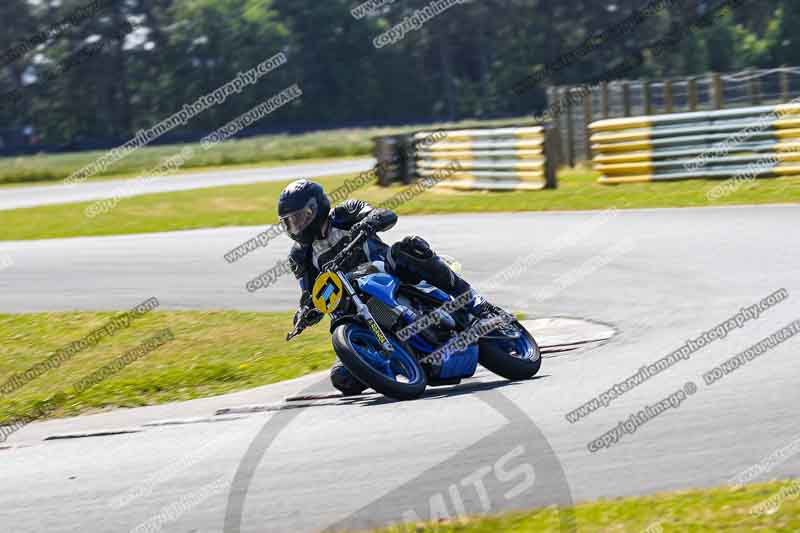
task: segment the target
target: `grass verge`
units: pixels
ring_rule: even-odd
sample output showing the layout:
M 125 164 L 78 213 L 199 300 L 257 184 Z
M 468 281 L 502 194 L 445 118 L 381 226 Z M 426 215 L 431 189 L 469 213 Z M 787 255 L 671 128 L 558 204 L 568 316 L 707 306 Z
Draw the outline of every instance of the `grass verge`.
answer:
M 109 213 L 91 219 L 84 216 L 84 210 L 91 202 L 37 207 L 0 212 L 0 240 L 17 240 L 157 232 L 243 225 L 263 225 L 277 222 L 275 208 L 278 196 L 286 183 L 265 183 L 146 195 L 122 199 L 117 207 Z M 463 192 L 427 191 L 398 208 L 400 214 L 420 214 L 602 209 L 608 208 L 695 207 L 701 206 L 800 202 L 800 178 L 787 178 L 761 180 L 742 185 L 736 192 L 715 202 L 708 202 L 706 193 L 721 182 L 703 180 L 668 183 L 650 183 L 609 186 L 597 184 L 595 172 L 585 168 L 561 171 L 559 189 L 533 192 Z M 354 192 L 352 196 L 361 198 L 377 205 L 402 191 L 400 186 L 385 188 L 372 185 Z M 350 176 L 337 176 L 319 179 L 329 192 L 343 183 Z
M 722 488 L 658 494 L 653 496 L 592 502 L 578 505 L 574 510 L 578 533 L 611 533 L 615 532 L 656 533 L 688 532 L 699 533 L 770 531 L 790 533 L 800 531 L 800 481 L 776 482 L 744 486 L 740 488 Z M 481 518 L 470 518 L 448 522 L 407 525 L 378 530 L 382 533 L 492 533 L 496 532 L 515 533 L 531 532 L 544 533 L 560 533 L 559 512 L 554 507 L 543 510 Z M 769 514 L 752 514 L 751 509 L 774 497 L 781 501 L 780 508 Z M 780 498 L 782 490 L 794 496 Z
M 200 149 L 200 144 L 159 146 L 141 148 L 92 178 L 105 179 L 130 176 L 156 168 L 162 161 L 177 154 L 185 146 L 194 146 L 196 155 L 181 168 L 185 171 L 211 167 L 225 167 L 234 165 L 283 164 L 292 161 L 361 156 L 369 155 L 372 149 L 372 142 L 366 130 L 342 130 L 335 135 L 331 132 L 321 132 L 296 136 L 282 135 L 258 137 L 230 141 L 205 151 Z M 108 151 L 90 151 L 64 154 L 43 154 L 32 156 L 1 158 L 0 163 L 0 184 L 43 182 L 61 180 L 103 156 Z
M 62 393 L 57 409 L 47 413 L 49 417 L 61 417 L 116 407 L 132 407 L 218 395 L 285 380 L 326 369 L 334 362 L 326 320 L 289 343 L 285 343 L 285 334 L 291 327 L 291 313 L 220 312 L 167 312 L 155 311 L 133 321 L 130 326 L 102 339 L 97 345 L 76 354 L 57 368 L 53 368 L 9 394 L 0 394 L 0 423 L 36 413 L 46 400 Z M 67 312 L 0 315 L 0 384 L 46 359 L 58 349 L 105 325 L 116 313 Z M 165 328 L 173 331 L 174 339 L 127 366 L 117 373 L 80 393 L 75 393 L 72 385 L 135 347 Z
M 284 167 L 289 165 L 316 164 L 332 163 L 342 161 L 352 161 L 352 156 L 346 157 L 319 158 L 285 161 L 265 161 L 254 164 L 237 164 L 180 168 L 163 175 L 167 177 L 187 175 L 201 173 L 212 173 L 216 171 L 256 170 L 277 167 Z M 57 184 L 52 180 L 41 180 L 0 183 L 0 191 L 23 187 L 62 185 L 60 177 Z M 139 170 L 125 173 L 103 174 L 87 177 L 86 182 L 139 178 L 142 174 Z M 4 160 L 0 159 L 0 163 Z
M 228 141 L 207 151 L 199 149 L 199 143 L 187 145 L 197 148 L 195 157 L 184 165 L 184 169 L 196 169 L 200 167 L 218 167 L 232 165 L 250 165 L 304 160 L 362 156 L 371 155 L 373 147 L 372 137 L 447 127 L 500 126 L 511 123 L 518 124 L 524 119 L 509 119 L 490 121 L 467 121 L 421 126 L 329 130 L 295 135 L 268 135 Z M 51 181 L 63 179 L 104 155 L 108 151 L 87 151 L 63 154 L 44 154 L 29 156 L 0 158 L 0 184 Z M 148 171 L 158 166 L 161 161 L 178 153 L 185 145 L 166 145 L 140 148 L 98 175 L 104 178 L 124 176 Z

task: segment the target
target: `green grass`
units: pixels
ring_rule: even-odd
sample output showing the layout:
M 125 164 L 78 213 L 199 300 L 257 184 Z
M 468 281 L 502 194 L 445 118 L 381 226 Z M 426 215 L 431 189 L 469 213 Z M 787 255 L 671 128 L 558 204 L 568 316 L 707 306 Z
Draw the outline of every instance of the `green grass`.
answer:
M 373 148 L 373 137 L 444 127 L 462 127 L 502 125 L 509 123 L 520 123 L 521 119 L 498 121 L 470 121 L 424 126 L 332 130 L 295 135 L 284 134 L 253 137 L 248 139 L 228 141 L 208 151 L 197 149 L 195 157 L 184 165 L 183 170 L 234 165 L 276 164 L 290 161 L 361 156 L 371 155 Z M 32 156 L 0 158 L 0 184 L 43 182 L 61 180 L 107 153 L 103 150 L 61 154 L 43 154 Z M 146 172 L 158 166 L 163 160 L 177 154 L 185 145 L 167 145 L 152 147 L 145 147 L 132 153 L 97 176 L 106 179 L 114 177 L 124 177 L 141 172 Z M 199 143 L 189 145 L 199 149 Z
M 359 130 L 346 130 L 336 133 L 315 133 L 297 136 L 281 135 L 229 141 L 207 151 L 201 150 L 199 144 L 145 147 L 134 152 L 90 179 L 106 179 L 130 177 L 142 172 L 150 172 L 165 160 L 177 154 L 185 146 L 194 146 L 196 155 L 181 168 L 183 172 L 218 167 L 286 164 L 291 161 L 326 159 L 369 155 L 372 149 L 372 140 Z M 103 156 L 108 151 L 89 151 L 64 154 L 41 154 L 34 156 L 0 158 L 0 185 L 37 182 L 50 182 L 65 179 L 73 173 Z
M 75 355 L 60 367 L 52 369 L 10 394 L 0 394 L 0 423 L 36 412 L 36 407 L 47 399 L 62 393 L 66 396 L 50 417 L 73 415 L 115 407 L 132 407 L 211 396 L 250 388 L 293 378 L 328 368 L 334 361 L 326 320 L 289 343 L 285 342 L 285 333 L 291 329 L 291 313 L 220 312 L 165 312 L 155 311 L 133 321 L 130 327 L 100 341 L 97 345 Z M 0 383 L 44 360 L 58 349 L 103 326 L 115 313 L 65 312 L 10 315 L 0 315 Z M 81 393 L 75 393 L 72 384 L 137 346 L 164 328 L 171 328 L 175 338 L 114 375 Z
M 38 207 L 0 212 L 0 240 L 16 240 L 155 232 L 242 225 L 262 225 L 276 222 L 275 206 L 279 194 L 285 184 L 274 182 L 147 195 L 123 199 L 110 213 L 91 219 L 84 216 L 84 209 L 92 202 Z M 608 208 L 687 207 L 696 206 L 800 202 L 800 178 L 769 179 L 745 184 L 733 194 L 710 204 L 705 193 L 721 182 L 701 180 L 666 183 L 649 183 L 612 186 L 597 184 L 595 173 L 585 168 L 560 171 L 558 189 L 532 192 L 471 192 L 427 191 L 398 208 L 400 214 L 418 214 L 603 209 Z M 385 188 L 372 185 L 355 192 L 351 195 L 378 204 L 403 190 L 400 186 Z M 348 176 L 337 176 L 318 180 L 330 191 L 341 185 Z
M 170 176 L 178 176 L 205 172 L 257 169 L 262 169 L 285 166 L 295 164 L 327 163 L 352 160 L 352 155 L 347 157 L 313 158 L 298 160 L 278 160 L 249 163 L 195 167 L 187 166 L 163 175 Z M 136 178 L 142 175 L 141 171 L 134 169 L 128 171 L 106 174 L 100 174 L 88 177 L 85 182 Z M 21 187 L 56 185 L 50 178 L 43 180 L 32 180 L 8 182 L 0 182 L 0 190 L 6 190 Z M 0 165 L 5 160 L 0 157 Z M 168 156 L 176 155 L 172 151 Z M 0 174 L 5 170 L 0 167 Z M 58 178 L 59 183 L 62 178 Z
M 791 533 L 800 531 L 800 499 L 796 496 L 784 499 L 778 511 L 773 514 L 756 516 L 749 512 L 752 508 L 798 481 L 765 483 L 737 488 L 724 488 L 666 493 L 645 497 L 599 501 L 581 504 L 575 507 L 575 520 L 578 533 L 638 533 L 647 531 L 673 533 L 713 533 L 722 532 L 733 533 L 758 531 Z M 553 507 L 542 510 L 491 517 L 466 519 L 447 522 L 398 526 L 393 528 L 377 530 L 383 533 L 433 533 L 521 533 L 525 532 L 548 533 L 560 533 L 558 510 Z

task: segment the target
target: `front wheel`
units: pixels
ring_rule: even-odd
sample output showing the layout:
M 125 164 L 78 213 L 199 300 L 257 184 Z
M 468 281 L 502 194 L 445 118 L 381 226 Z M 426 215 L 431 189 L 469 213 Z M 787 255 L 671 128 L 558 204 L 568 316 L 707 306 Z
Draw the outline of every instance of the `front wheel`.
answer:
M 519 322 L 515 321 L 508 327 L 494 332 L 485 338 L 479 339 L 479 361 L 481 365 L 500 376 L 513 381 L 529 379 L 537 374 L 541 366 L 541 355 L 539 347 L 532 335 Z M 509 328 L 519 335 L 515 337 L 502 334 Z
M 419 398 L 424 392 L 427 385 L 426 374 L 415 357 L 396 340 L 388 337 L 395 350 L 389 354 L 384 354 L 381 345 L 370 330 L 364 326 L 354 323 L 345 323 L 335 329 L 332 338 L 334 350 L 345 367 L 359 380 L 376 391 L 388 397 L 400 400 L 409 400 Z

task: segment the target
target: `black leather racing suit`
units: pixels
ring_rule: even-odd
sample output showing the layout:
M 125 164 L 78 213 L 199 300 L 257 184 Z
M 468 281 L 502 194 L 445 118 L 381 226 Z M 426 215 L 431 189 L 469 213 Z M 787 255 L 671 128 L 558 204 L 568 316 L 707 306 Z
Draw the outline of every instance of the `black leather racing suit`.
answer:
M 359 223 L 367 223 L 377 231 L 387 231 L 397 223 L 397 215 L 389 209 L 374 208 L 364 201 L 351 199 L 338 205 L 330 211 L 329 226 L 326 237 L 308 245 L 296 243 L 290 251 L 290 265 L 300 284 L 302 293 L 300 303 L 301 308 L 311 304 L 310 290 L 323 265 L 334 258 L 349 242 L 350 228 Z M 383 261 L 385 270 L 396 276 L 404 283 L 418 283 L 423 279 L 455 297 L 471 290 L 470 285 L 450 269 L 448 265 L 437 256 L 425 240 L 415 236 L 408 237 L 390 247 L 376 236 L 367 241 L 362 249 L 351 257 L 353 266 L 369 261 Z M 359 394 L 365 387 L 337 361 L 331 371 L 331 379 L 334 386 L 346 394 Z

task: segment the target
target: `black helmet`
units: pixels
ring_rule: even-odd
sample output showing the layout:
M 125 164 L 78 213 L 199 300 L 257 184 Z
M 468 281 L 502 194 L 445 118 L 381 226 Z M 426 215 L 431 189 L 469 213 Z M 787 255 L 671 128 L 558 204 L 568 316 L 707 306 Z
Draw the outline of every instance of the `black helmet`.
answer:
M 278 214 L 282 226 L 293 240 L 306 244 L 312 244 L 316 238 L 322 238 L 322 227 L 328 217 L 331 206 L 322 186 L 316 183 L 302 179 L 290 183 L 281 193 L 278 204 Z

